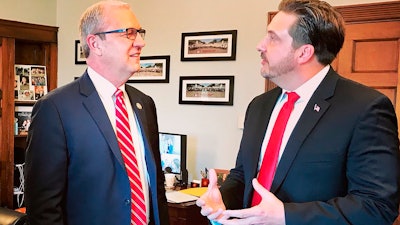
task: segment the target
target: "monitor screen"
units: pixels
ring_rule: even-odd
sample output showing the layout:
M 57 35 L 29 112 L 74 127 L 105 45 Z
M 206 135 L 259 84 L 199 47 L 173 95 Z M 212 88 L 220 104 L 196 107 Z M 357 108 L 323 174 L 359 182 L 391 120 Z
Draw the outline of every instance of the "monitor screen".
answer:
M 171 172 L 175 174 L 180 174 L 184 175 L 186 173 L 186 135 L 160 132 L 159 135 L 160 142 L 160 146 L 161 164 L 164 171 L 167 167 L 171 168 Z

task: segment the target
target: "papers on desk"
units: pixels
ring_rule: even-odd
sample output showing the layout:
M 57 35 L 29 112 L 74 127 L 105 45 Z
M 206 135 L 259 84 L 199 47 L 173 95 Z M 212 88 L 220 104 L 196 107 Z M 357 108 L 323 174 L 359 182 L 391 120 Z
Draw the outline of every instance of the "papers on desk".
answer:
M 180 192 L 191 195 L 199 197 L 204 194 L 207 190 L 207 187 L 198 187 L 196 188 L 191 188 L 180 190 Z
M 198 199 L 198 197 L 188 194 L 180 192 L 181 191 L 169 191 L 171 192 L 166 192 L 166 197 L 168 202 L 175 203 L 181 203 L 185 202 L 194 201 Z

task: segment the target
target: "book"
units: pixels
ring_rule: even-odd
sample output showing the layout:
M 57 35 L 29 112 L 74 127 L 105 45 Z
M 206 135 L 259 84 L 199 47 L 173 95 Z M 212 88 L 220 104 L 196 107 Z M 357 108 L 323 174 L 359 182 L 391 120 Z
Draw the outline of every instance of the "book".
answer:
M 29 127 L 31 122 L 32 106 L 15 106 L 15 130 L 15 134 L 18 135 L 27 135 Z

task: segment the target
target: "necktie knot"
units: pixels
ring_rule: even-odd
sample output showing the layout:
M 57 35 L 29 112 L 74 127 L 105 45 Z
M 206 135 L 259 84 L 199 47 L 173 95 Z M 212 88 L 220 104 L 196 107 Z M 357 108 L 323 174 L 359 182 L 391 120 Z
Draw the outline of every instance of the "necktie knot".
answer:
M 123 95 L 123 91 L 121 89 L 117 89 L 114 94 L 116 98 L 121 98 Z
M 286 101 L 290 104 L 294 104 L 300 97 L 296 92 L 286 92 L 286 93 L 288 97 L 288 101 Z

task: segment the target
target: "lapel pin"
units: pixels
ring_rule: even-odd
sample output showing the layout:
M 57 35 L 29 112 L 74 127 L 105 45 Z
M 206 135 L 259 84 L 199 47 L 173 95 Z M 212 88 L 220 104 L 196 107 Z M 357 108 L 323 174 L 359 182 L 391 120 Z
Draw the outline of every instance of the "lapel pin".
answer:
M 319 112 L 320 110 L 320 105 L 319 107 L 316 103 L 314 106 L 314 111 Z
M 142 109 L 143 108 L 141 104 L 140 103 L 136 103 L 136 107 L 139 109 Z

